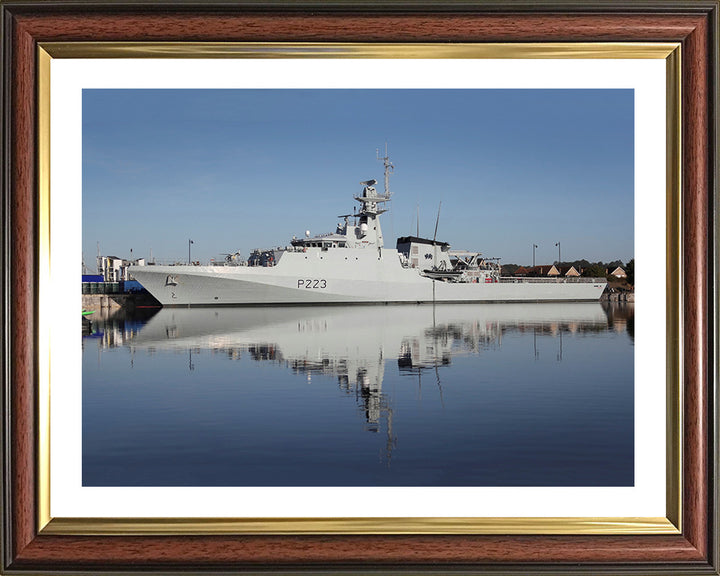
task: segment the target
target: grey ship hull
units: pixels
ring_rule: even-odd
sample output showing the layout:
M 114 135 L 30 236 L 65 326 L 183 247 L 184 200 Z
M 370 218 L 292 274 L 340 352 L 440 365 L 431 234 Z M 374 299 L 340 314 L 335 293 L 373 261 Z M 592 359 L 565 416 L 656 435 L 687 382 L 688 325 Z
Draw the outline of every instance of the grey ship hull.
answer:
M 606 285 L 605 279 L 565 278 L 501 278 L 499 282 L 485 283 L 445 282 L 424 277 L 418 269 L 402 267 L 396 249 L 361 249 L 309 250 L 305 252 L 284 252 L 276 265 L 267 267 L 253 266 L 143 266 L 131 268 L 131 274 L 164 306 L 210 306 L 342 304 L 427 303 L 598 301 Z

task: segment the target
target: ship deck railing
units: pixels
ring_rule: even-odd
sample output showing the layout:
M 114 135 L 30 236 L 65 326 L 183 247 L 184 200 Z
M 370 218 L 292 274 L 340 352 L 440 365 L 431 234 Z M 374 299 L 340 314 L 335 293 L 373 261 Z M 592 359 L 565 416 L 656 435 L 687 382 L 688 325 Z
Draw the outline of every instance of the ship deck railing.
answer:
M 594 283 L 607 282 L 606 278 L 576 277 L 521 277 L 499 277 L 499 283 Z

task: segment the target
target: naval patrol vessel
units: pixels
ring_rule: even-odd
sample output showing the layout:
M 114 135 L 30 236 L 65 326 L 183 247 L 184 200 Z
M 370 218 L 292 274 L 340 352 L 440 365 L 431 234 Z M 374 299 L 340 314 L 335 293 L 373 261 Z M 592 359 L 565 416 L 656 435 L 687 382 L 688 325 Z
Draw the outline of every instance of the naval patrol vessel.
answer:
M 539 278 L 502 277 L 499 260 L 484 258 L 480 252 L 454 251 L 447 242 L 416 236 L 398 237 L 395 248 L 385 248 L 379 216 L 387 211 L 385 207 L 390 198 L 389 177 L 394 168 L 386 152 L 384 157 L 377 156 L 384 164 L 384 194 L 377 192 L 375 179 L 361 182 L 362 192 L 353 198 L 360 204 L 355 213 L 340 216 L 343 220 L 332 233 L 294 238 L 287 246 L 266 250 L 254 250 L 246 262 L 229 256 L 225 262 L 209 265 L 131 266 L 130 272 L 163 306 L 284 305 L 341 304 L 517 302 L 584 301 L 598 300 L 607 286 L 604 278 L 543 277 Z

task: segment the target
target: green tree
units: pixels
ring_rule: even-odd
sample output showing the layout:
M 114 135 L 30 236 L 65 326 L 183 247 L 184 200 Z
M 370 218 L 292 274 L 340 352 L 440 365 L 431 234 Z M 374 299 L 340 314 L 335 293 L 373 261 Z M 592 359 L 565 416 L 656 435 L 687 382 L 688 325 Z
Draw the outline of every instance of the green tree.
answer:
M 630 260 L 625 264 L 625 271 L 627 275 L 627 281 L 630 285 L 634 286 L 634 258 Z
M 606 268 L 599 263 L 595 263 L 597 264 L 592 264 L 584 268 L 582 276 L 587 277 L 600 278 L 604 278 L 606 275 Z

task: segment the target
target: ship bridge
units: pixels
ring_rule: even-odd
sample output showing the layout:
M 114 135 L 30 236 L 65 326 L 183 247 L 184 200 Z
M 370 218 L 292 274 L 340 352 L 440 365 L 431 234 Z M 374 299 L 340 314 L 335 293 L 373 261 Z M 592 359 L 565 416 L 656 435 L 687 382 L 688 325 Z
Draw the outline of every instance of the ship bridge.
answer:
M 338 225 L 338 231 L 335 233 L 324 234 L 312 237 L 300 238 L 293 238 L 291 242 L 292 246 L 298 248 L 319 248 L 326 250 L 332 248 L 344 248 L 347 244 L 347 239 L 345 234 L 340 231 L 340 225 Z

